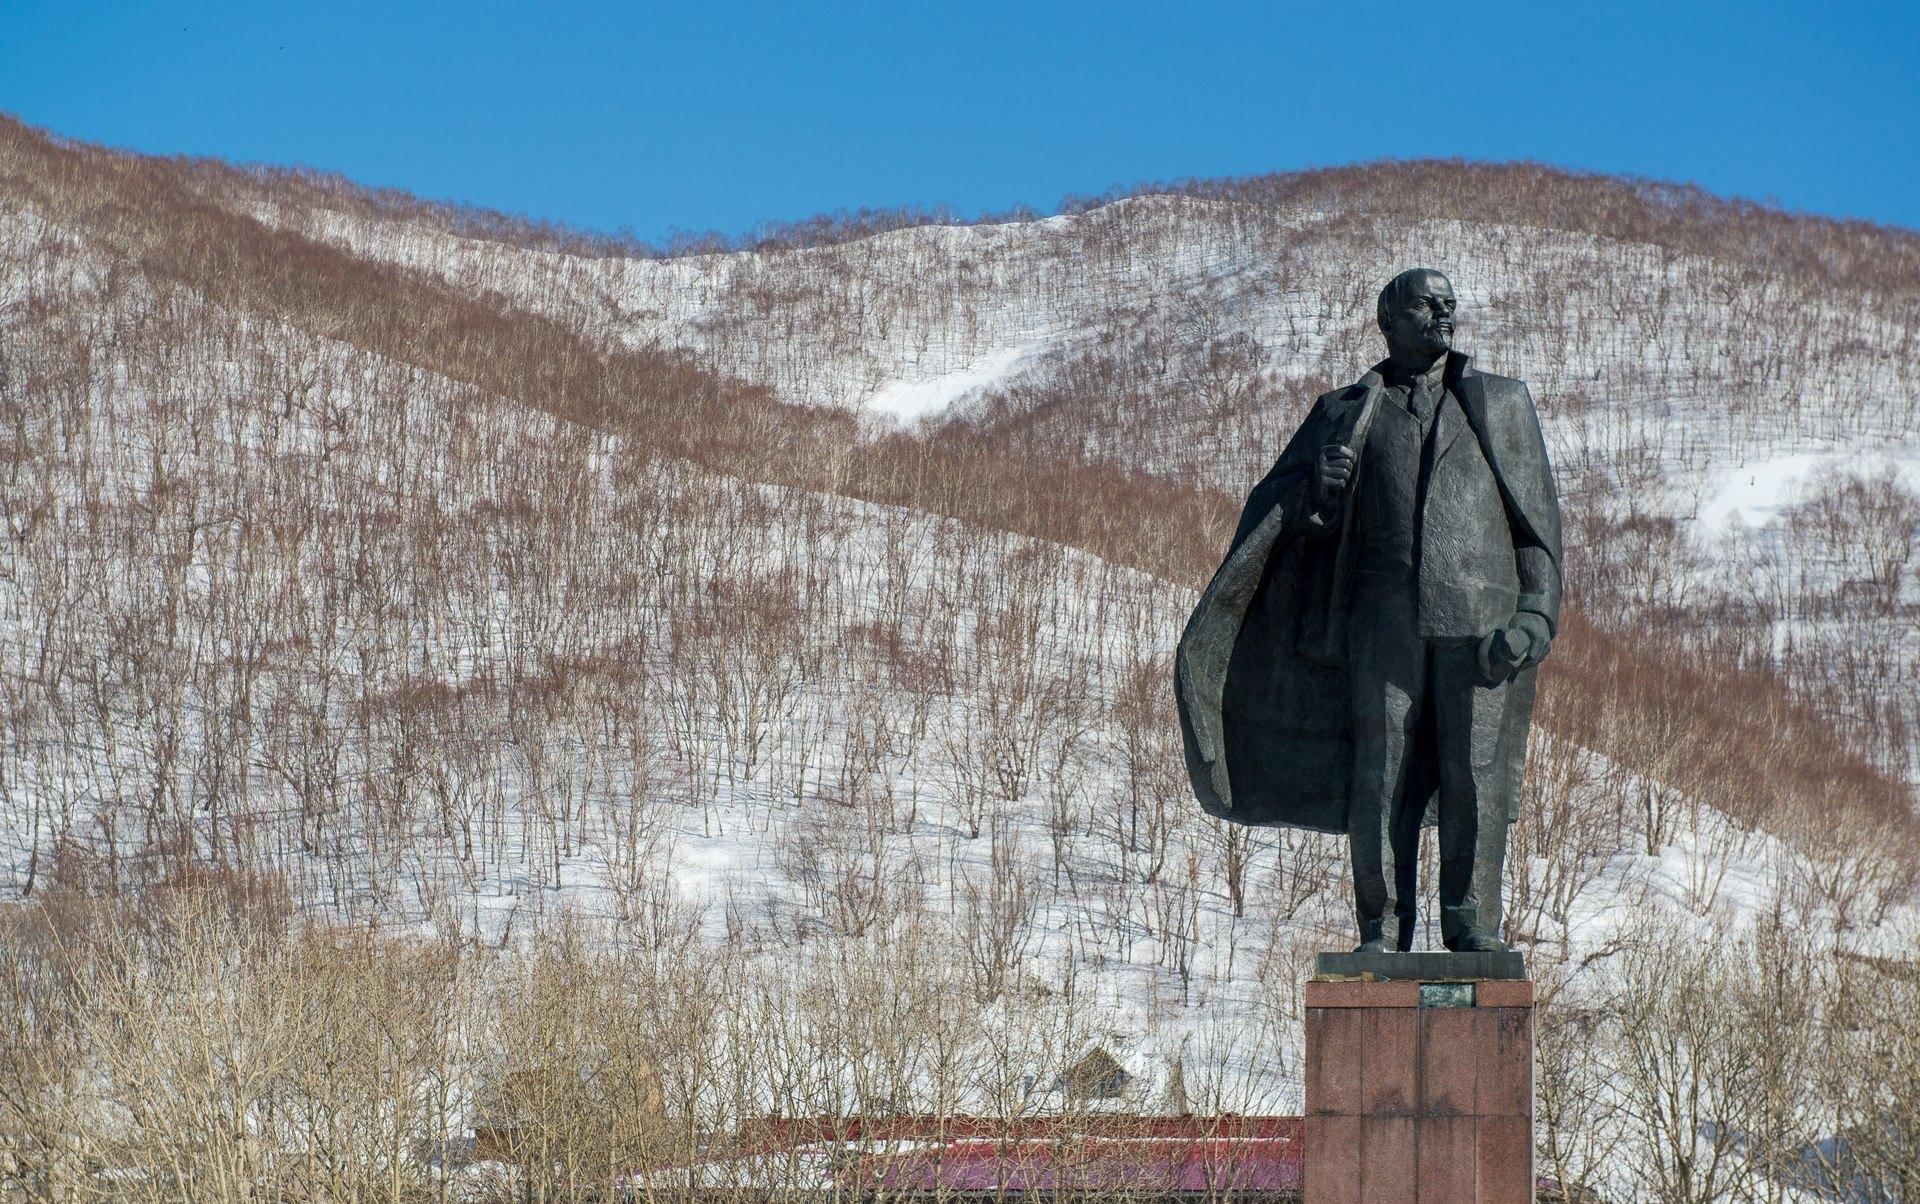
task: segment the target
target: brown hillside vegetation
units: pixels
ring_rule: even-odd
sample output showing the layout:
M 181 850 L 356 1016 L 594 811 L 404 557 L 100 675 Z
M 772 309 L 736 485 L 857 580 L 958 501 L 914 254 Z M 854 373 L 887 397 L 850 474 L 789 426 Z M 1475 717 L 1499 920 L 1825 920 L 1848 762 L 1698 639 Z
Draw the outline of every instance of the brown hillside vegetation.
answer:
M 685 458 L 720 472 L 902 506 L 1067 544 L 1193 587 L 1204 583 L 1235 517 L 1237 498 L 1086 460 L 1013 434 L 962 430 L 861 441 L 844 415 L 783 405 L 760 390 L 708 374 L 678 355 L 621 348 L 491 299 L 466 297 L 435 280 L 356 257 L 243 217 L 206 196 L 245 181 L 220 163 L 133 157 L 75 144 L 60 144 L 9 121 L 3 186 L 13 197 L 28 198 L 155 279 L 180 286 L 205 304 L 265 315 L 494 394 L 534 403 L 571 421 L 617 430 L 654 455 Z M 1822 727 L 1767 674 L 1729 681 L 1704 657 L 1675 642 L 1623 660 L 1622 641 L 1576 619 L 1546 680 L 1568 699 L 1545 710 L 1557 718 L 1597 705 L 1608 720 L 1569 720 L 1598 750 L 1625 764 L 1650 768 L 1642 746 L 1665 745 L 1661 763 L 1688 785 L 1708 783 L 1744 822 L 1776 826 L 1858 810 L 1860 830 L 1880 830 L 1907 856 L 1916 830 L 1907 785 L 1862 761 L 1845 737 Z M 1563 173 L 1409 163 L 1188 187 L 1196 195 L 1251 199 L 1351 196 L 1387 212 L 1404 211 L 1442 175 L 1478 186 L 1477 200 L 1508 219 L 1643 237 L 1723 252 L 1752 246 L 1832 271 L 1862 262 L 1920 264 L 1920 240 L 1873 227 L 1808 219 L 1600 178 L 1576 178 L 1592 189 L 1569 189 Z M 1738 724 L 1717 718 L 1730 692 L 1746 701 Z M 1676 715 L 1685 721 L 1638 724 L 1625 717 Z M 393 212 L 394 201 L 362 200 L 374 212 Z M 1908 288 L 1920 273 L 1883 277 Z M 1582 642 L 1601 640 L 1609 652 L 1584 650 Z M 499 225 L 498 236 L 538 234 Z M 325 196 L 356 196 L 335 184 Z
M 1067 457 L 1009 454 L 995 443 L 961 438 L 942 443 L 896 437 L 861 446 L 846 415 L 782 405 L 760 390 L 704 372 L 683 356 L 615 347 L 494 299 L 467 297 L 428 277 L 352 256 L 237 215 L 202 195 L 231 174 L 223 165 L 124 156 L 76 144 L 57 145 L 11 121 L 6 126 L 8 195 L 33 202 L 153 279 L 180 286 L 204 304 L 264 315 L 494 393 L 540 406 L 570 421 L 618 430 L 655 454 L 683 458 L 736 475 L 916 507 L 1087 548 L 1116 562 L 1193 580 L 1211 555 L 1193 533 L 1226 529 L 1225 500 Z
M 1368 286 L 1300 293 L 1332 337 L 1282 372 L 1243 345 L 1235 299 L 1165 313 L 1115 304 L 1090 339 L 934 423 L 883 430 L 842 406 L 793 404 L 781 378 L 752 370 L 780 330 L 796 362 L 898 334 L 922 308 L 965 325 L 1002 278 L 1059 290 L 1009 230 L 970 290 L 889 286 L 946 234 L 917 215 L 863 215 L 756 234 L 758 260 L 691 265 L 721 299 L 694 342 L 637 336 L 617 306 L 582 303 L 561 250 L 624 272 L 625 244 L 307 176 L 109 152 L 2 121 L 0 139 L 0 890 L 0 1199 L 588 1199 L 641 1166 L 682 1165 L 763 1117 L 985 1116 L 994 1125 L 1084 1105 L 1046 1086 L 1101 1048 L 1139 1085 L 1117 1108 L 1223 1114 L 1297 1108 L 1298 985 L 1313 953 L 1350 935 L 1339 842 L 1207 822 L 1188 796 L 1168 686 L 1169 644 L 1225 543 L 1243 491 L 1308 398 L 1365 354 Z M 1534 293 L 1499 336 L 1542 353 L 1575 560 L 1510 865 L 1508 935 L 1529 948 L 1543 990 L 1540 1157 L 1555 1178 L 1634 1199 L 1774 1199 L 1803 1156 L 1909 1193 L 1920 1108 L 1912 951 L 1920 834 L 1913 807 L 1911 671 L 1881 636 L 1915 617 L 1911 495 L 1894 477 L 1830 480 L 1784 513 L 1788 542 L 1732 542 L 1743 574 L 1711 579 L 1655 497 L 1664 459 L 1607 409 L 1592 363 L 1552 350 L 1598 306 Z M 1672 250 L 1716 259 L 1698 280 L 1802 272 L 1843 298 L 1874 293 L 1875 335 L 1814 365 L 1844 384 L 1911 338 L 1913 236 L 1549 169 L 1424 162 L 1142 190 L 1044 234 L 1062 279 L 1208 242 L 1275 250 L 1303 207 L 1325 211 L 1292 255 L 1403 256 L 1382 219 L 1441 189 L 1514 228 L 1470 235 L 1528 260 L 1540 230 L 1624 240 L 1635 271 Z M 403 251 L 437 233 L 481 241 L 498 289 L 321 235 L 342 214 Z M 1780 365 L 1828 346 L 1838 318 L 1815 311 L 1712 419 L 1728 431 L 1801 386 Z M 1684 324 L 1699 294 L 1679 288 L 1648 307 L 1679 373 L 1726 363 L 1721 314 Z M 819 1186 L 817 1165 L 739 1163 L 706 1198 Z M 477 1128 L 501 1134 L 498 1164 L 455 1168 Z M 1901 421 L 1903 397 L 1859 404 L 1856 434 Z M 1652 371 L 1619 385 L 1634 406 L 1680 387 Z M 668 1174 L 645 1181 L 649 1199 L 696 1194 Z
M 764 384 L 782 398 L 859 408 L 879 383 L 969 372 L 1014 353 L 1018 368 L 940 417 L 936 447 L 983 434 L 1052 467 L 1072 458 L 1235 495 L 1258 477 L 1312 395 L 1344 380 L 1377 352 L 1369 321 L 1377 265 L 1416 259 L 1456 264 L 1468 293 L 1463 321 L 1486 366 L 1528 378 L 1545 412 L 1575 530 L 1575 592 L 1595 623 L 1775 671 L 1891 777 L 1920 772 L 1920 627 L 1905 621 L 1915 545 L 1898 520 L 1920 500 L 1885 464 L 1914 456 L 1920 409 L 1905 368 L 1920 354 L 1920 305 L 1911 232 L 1781 213 L 1671 185 L 1560 172 L 1537 166 L 1419 162 L 1139 188 L 1075 206 L 1072 221 L 951 228 L 864 214 L 756 242 L 755 254 L 700 254 L 663 262 L 620 256 L 620 246 L 551 238 L 490 215 L 361 194 L 342 181 L 217 169 L 221 196 L 316 238 L 525 306 L 634 347 L 673 346 L 716 371 Z M 1732 489 L 1742 467 L 1825 458 L 1833 487 L 1802 507 L 1785 538 L 1752 531 L 1729 537 L 1713 500 Z
M 1717 196 L 1693 186 L 1529 164 L 1468 164 L 1458 159 L 1385 161 L 1285 173 L 1133 185 L 1064 200 L 1059 211 L 1079 215 L 1124 199 L 1149 196 L 1189 197 L 1268 208 L 1299 207 L 1419 219 L 1432 213 L 1434 196 L 1446 196 L 1448 207 L 1497 225 L 1546 227 L 1805 272 L 1811 278 L 1912 294 L 1920 277 L 1920 234 L 1869 222 L 1830 219 Z M 498 241 L 525 248 L 592 256 L 648 257 L 748 250 L 781 251 L 830 246 L 923 226 L 965 224 L 957 215 L 942 209 L 867 210 L 764 225 L 737 239 L 714 233 L 684 245 L 665 247 L 471 206 L 430 201 L 396 190 L 370 189 L 333 174 L 276 167 L 235 168 L 219 160 L 191 162 L 208 193 L 258 192 L 284 203 L 332 209 L 376 220 L 422 223 L 465 237 Z M 971 218 L 976 225 L 1032 220 L 1034 213 L 1018 210 Z

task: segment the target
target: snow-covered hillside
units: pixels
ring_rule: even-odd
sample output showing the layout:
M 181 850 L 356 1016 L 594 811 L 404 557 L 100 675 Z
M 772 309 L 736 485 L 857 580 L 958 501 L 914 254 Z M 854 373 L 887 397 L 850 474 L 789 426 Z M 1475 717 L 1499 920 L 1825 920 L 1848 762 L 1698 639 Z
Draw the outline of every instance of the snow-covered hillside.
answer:
M 205 873 L 276 878 L 311 920 L 489 949 L 539 948 L 578 920 L 614 949 L 721 950 L 774 1016 L 907 948 L 954 997 L 953 1040 L 1021 1052 L 1026 1094 L 1010 1105 L 984 1077 L 933 1089 L 904 1074 L 893 1109 L 1052 1107 L 1059 1060 L 1101 1046 L 1131 1074 L 1120 1107 L 1273 1113 L 1300 1107 L 1298 990 L 1314 952 L 1350 941 L 1345 850 L 1336 839 L 1218 826 L 1190 802 L 1166 678 L 1195 585 L 944 509 L 882 503 L 675 456 L 638 425 L 568 416 L 535 364 L 520 378 L 364 340 L 300 276 L 385 288 L 398 267 L 491 311 L 508 332 L 541 315 L 596 349 L 669 349 L 793 403 L 864 413 L 843 454 L 884 439 L 979 439 L 1037 476 L 1070 456 L 1210 491 L 1256 477 L 1313 394 L 1371 363 L 1373 291 L 1388 272 L 1417 261 L 1449 269 L 1461 291 L 1468 349 L 1534 384 L 1562 475 L 1584 620 L 1616 643 L 1658 631 L 1660 656 L 1720 656 L 1819 703 L 1809 718 L 1770 693 L 1749 705 L 1822 734 L 1860 773 L 1764 815 L 1646 748 L 1701 717 L 1634 712 L 1565 689 L 1547 703 L 1510 866 L 1510 927 L 1566 1025 L 1544 1038 L 1542 1088 L 1568 1109 L 1557 1167 L 1638 1185 L 1605 1098 L 1635 1036 L 1607 1002 L 1671 975 L 1681 940 L 1800 955 L 1911 964 L 1919 925 L 1910 815 L 1869 834 L 1857 782 L 1910 771 L 1919 695 L 1916 561 L 1920 402 L 1903 379 L 1920 331 L 1916 293 L 1801 279 L 1759 249 L 1751 260 L 1537 224 L 1361 222 L 1332 206 L 1149 195 L 1034 223 L 906 229 L 833 245 L 659 259 L 564 253 L 460 234 L 427 212 L 402 220 L 215 173 L 153 197 L 212 196 L 235 231 L 277 230 L 271 265 L 163 257 L 169 226 L 128 227 L 76 200 L 85 171 L 172 171 L 104 157 L 52 172 L 45 147 L 14 131 L 0 184 L 20 193 L 0 218 L 0 377 L 8 538 L 0 548 L 0 896 L 149 889 Z M 1835 1112 L 1809 1108 L 1803 1129 L 1830 1135 Z M 765 1110 L 800 1106 L 753 1079 Z M 1709 967 L 1734 981 L 1755 956 Z
M 1585 529 L 1573 549 L 1586 605 L 1618 623 L 1712 624 L 1753 663 L 1776 662 L 1814 701 L 1854 726 L 1890 771 L 1920 774 L 1920 630 L 1904 609 L 1920 599 L 1915 541 L 1899 542 L 1899 515 L 1920 503 L 1920 400 L 1905 369 L 1920 353 L 1920 293 L 1892 278 L 1811 270 L 1790 242 L 1697 246 L 1508 221 L 1368 219 L 1326 210 L 1318 196 L 1270 203 L 1178 194 L 1135 197 L 1075 215 L 1002 225 L 914 227 L 834 245 L 657 259 L 533 249 L 456 232 L 431 214 L 385 221 L 335 208 L 253 198 L 248 209 L 306 234 L 549 314 L 611 340 L 683 350 L 793 402 L 850 408 L 880 420 L 978 425 L 1133 468 L 1240 491 L 1259 475 L 1317 391 L 1352 379 L 1380 353 L 1370 316 L 1379 280 L 1401 265 L 1424 262 L 1450 271 L 1462 296 L 1462 344 L 1489 368 L 1528 379 L 1541 405 L 1566 498 Z M 1853 482 L 1887 492 L 1892 535 L 1840 531 L 1807 518 Z M 1863 681 L 1831 669 L 1865 644 L 1891 669 Z M 1846 597 L 1891 590 L 1897 606 L 1849 615 Z

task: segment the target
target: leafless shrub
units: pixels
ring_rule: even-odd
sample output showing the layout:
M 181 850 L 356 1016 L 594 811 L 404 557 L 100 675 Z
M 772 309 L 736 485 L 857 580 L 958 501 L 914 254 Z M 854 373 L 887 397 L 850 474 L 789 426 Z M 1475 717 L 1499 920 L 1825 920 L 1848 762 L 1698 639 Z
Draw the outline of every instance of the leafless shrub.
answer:
M 1037 888 L 1017 835 L 1002 823 L 993 830 L 989 863 L 982 871 L 964 870 L 960 880 L 963 946 L 981 999 L 999 998 L 1017 985 L 1016 976 L 1036 942 L 1033 924 L 1038 904 Z

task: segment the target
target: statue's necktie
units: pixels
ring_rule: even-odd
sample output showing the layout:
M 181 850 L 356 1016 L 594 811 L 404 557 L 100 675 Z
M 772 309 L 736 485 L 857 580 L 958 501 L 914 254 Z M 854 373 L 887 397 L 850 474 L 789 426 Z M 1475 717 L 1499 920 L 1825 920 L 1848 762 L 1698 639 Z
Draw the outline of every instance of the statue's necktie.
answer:
M 1423 430 L 1430 425 L 1437 408 L 1437 397 L 1422 378 L 1412 385 L 1408 403 L 1409 410 L 1415 416 Z

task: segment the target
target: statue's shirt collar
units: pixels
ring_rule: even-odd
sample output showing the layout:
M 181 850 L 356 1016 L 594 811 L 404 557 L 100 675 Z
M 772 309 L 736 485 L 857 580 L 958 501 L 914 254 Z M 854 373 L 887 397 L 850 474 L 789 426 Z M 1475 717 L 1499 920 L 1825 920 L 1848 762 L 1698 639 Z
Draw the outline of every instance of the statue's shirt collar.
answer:
M 1417 383 L 1424 382 L 1428 389 L 1437 395 L 1442 389 L 1447 373 L 1447 358 L 1443 356 L 1424 372 L 1415 374 L 1388 361 L 1383 372 L 1383 380 L 1386 387 L 1411 391 Z
M 1452 389 L 1467 372 L 1471 356 L 1460 351 L 1450 351 L 1422 376 L 1437 394 L 1443 383 Z M 1408 389 L 1412 383 L 1411 376 L 1388 359 L 1383 359 L 1372 367 L 1360 380 L 1361 386 L 1372 387 Z

